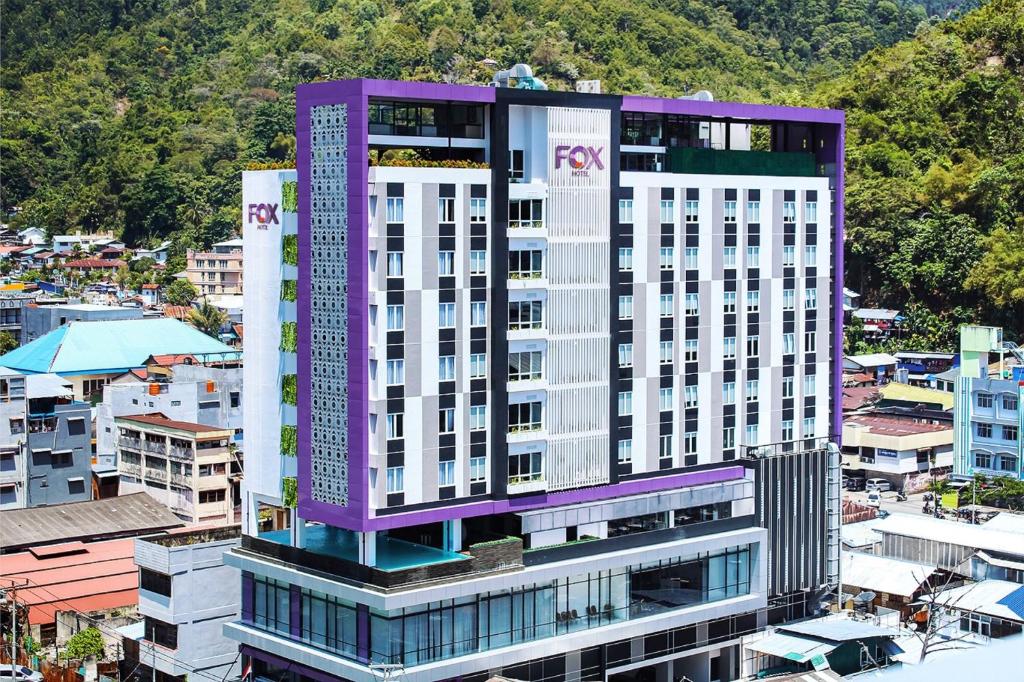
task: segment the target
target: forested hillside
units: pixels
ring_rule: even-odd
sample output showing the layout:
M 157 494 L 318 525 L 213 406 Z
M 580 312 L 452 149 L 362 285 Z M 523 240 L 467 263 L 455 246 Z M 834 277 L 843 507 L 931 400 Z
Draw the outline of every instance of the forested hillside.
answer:
M 915 325 L 932 340 L 950 341 L 950 323 L 983 312 L 987 321 L 1024 327 L 1022 228 L 1022 2 L 998 0 L 955 21 L 937 20 L 978 4 L 975 0 L 174 0 L 7 0 L 4 4 L 0 205 L 21 207 L 13 226 L 39 225 L 52 232 L 113 230 L 135 245 L 172 237 L 177 250 L 225 238 L 239 228 L 240 172 L 249 162 L 287 160 L 294 152 L 294 85 L 304 81 L 357 76 L 486 83 L 491 71 L 480 60 L 530 63 L 552 88 L 567 88 L 578 78 L 600 78 L 610 92 L 675 96 L 704 87 L 721 99 L 816 104 L 846 108 L 850 122 L 848 204 L 850 285 L 863 291 L 866 303 L 909 309 Z
M 995 0 L 981 9 L 922 33 L 914 40 L 869 54 L 844 76 L 823 86 L 811 99 L 814 103 L 847 110 L 847 284 L 865 295 L 864 304 L 889 306 L 909 312 L 911 335 L 902 345 L 955 347 L 958 323 L 972 320 L 1003 325 L 1022 342 L 1024 333 L 1024 4 L 1017 0 Z

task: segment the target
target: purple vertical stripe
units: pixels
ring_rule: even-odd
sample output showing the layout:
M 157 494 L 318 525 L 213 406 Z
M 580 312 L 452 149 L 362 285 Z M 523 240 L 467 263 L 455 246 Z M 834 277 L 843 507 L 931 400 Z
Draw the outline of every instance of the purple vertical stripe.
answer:
M 290 609 L 289 630 L 291 635 L 296 638 L 301 638 L 302 632 L 301 588 L 296 585 L 290 585 L 289 605 Z
M 360 661 L 370 661 L 370 620 L 369 607 L 364 604 L 357 604 L 357 656 Z
M 253 622 L 253 594 L 254 578 L 252 572 L 246 571 L 242 571 L 242 593 L 241 597 L 242 609 L 242 619 L 246 622 Z

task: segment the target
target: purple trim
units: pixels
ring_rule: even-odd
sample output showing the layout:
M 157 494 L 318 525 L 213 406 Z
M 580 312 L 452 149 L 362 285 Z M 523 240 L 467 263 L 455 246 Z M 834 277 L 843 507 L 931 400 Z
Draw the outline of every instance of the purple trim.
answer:
M 267 664 L 303 675 L 319 682 L 343 682 L 342 678 L 330 675 L 321 671 L 252 647 L 244 644 L 239 647 L 241 654 L 262 661 Z
M 768 121 L 843 124 L 844 114 L 841 110 L 805 108 L 732 102 L 708 102 L 695 100 L 675 99 L 625 95 L 622 99 L 622 111 L 691 115 L 698 116 L 727 117 Z
M 297 585 L 289 585 L 289 632 L 292 637 L 297 638 L 301 638 L 302 634 L 302 613 L 301 609 L 302 603 L 302 598 L 301 587 Z
M 833 311 L 834 322 L 833 331 L 832 424 L 832 432 L 837 444 L 841 446 L 842 430 L 842 387 L 844 313 L 845 207 L 845 114 L 842 114 L 833 142 L 834 156 L 833 161 L 836 165 L 834 190 L 835 196 L 835 215 L 833 220 L 835 235 L 833 246 L 833 284 L 834 288 Z
M 361 603 L 356 605 L 357 617 L 357 658 L 361 661 L 370 661 L 370 634 L 371 630 L 369 606 Z
M 253 590 L 254 578 L 252 573 L 248 571 L 242 571 L 242 593 L 241 597 L 242 609 L 242 617 L 243 621 L 251 621 L 253 618 Z

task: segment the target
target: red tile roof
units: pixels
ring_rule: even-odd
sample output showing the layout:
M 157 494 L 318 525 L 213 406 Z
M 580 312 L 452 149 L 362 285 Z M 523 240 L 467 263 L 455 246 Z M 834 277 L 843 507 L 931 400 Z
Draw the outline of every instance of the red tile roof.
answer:
M 145 290 L 156 290 L 160 288 L 161 287 L 157 284 L 152 283 L 142 284 L 142 289 Z
M 195 433 L 202 433 L 224 431 L 228 431 L 216 426 L 206 425 L 190 422 L 173 420 L 160 413 L 144 415 L 135 415 L 116 417 L 120 420 L 127 420 L 135 422 Z
M 183 320 L 187 319 L 192 308 L 189 306 L 165 305 L 163 308 L 164 315 L 167 317 L 171 317 L 179 320 Z
M 78 260 L 68 261 L 64 263 L 64 267 L 79 269 L 95 269 L 118 268 L 127 264 L 122 261 L 114 259 L 100 259 L 88 258 Z
M 842 408 L 843 412 L 852 411 L 877 401 L 881 396 L 879 389 L 875 386 L 866 386 L 862 387 L 848 387 L 842 389 Z
M 844 418 L 844 424 L 854 424 L 868 428 L 871 433 L 893 436 L 903 436 L 946 431 L 952 431 L 952 424 L 935 424 L 923 422 L 915 422 L 908 419 L 902 419 L 871 415 L 854 415 Z
M 33 625 L 53 622 L 57 611 L 75 611 L 86 613 L 136 605 L 138 601 L 138 571 L 134 561 L 134 537 L 115 540 L 91 543 L 71 543 L 48 548 L 49 552 L 37 557 L 30 550 L 2 556 L 4 577 L 28 579 L 30 585 L 17 590 L 16 599 L 29 606 L 29 623 Z M 62 549 L 71 552 L 53 556 L 46 556 Z
M 11 254 L 18 253 L 27 249 L 32 248 L 32 245 L 2 245 L 0 248 L 0 254 Z

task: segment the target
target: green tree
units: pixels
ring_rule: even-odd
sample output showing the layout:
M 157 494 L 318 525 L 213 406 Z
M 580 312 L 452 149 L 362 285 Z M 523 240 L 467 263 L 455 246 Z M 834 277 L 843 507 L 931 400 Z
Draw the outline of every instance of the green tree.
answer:
M 198 296 L 198 292 L 194 285 L 186 279 L 182 278 L 174 281 L 167 289 L 165 293 L 165 297 L 168 303 L 179 306 L 188 306 L 192 304 Z
M 0 331 L 0 354 L 5 354 L 19 347 L 19 341 L 10 332 L 4 331 Z
M 102 658 L 104 649 L 102 634 L 97 628 L 92 626 L 79 631 L 66 642 L 65 654 L 67 658 L 78 660 L 93 656 L 98 658 Z
M 214 338 L 218 338 L 221 330 L 227 321 L 227 315 L 220 309 L 204 300 L 198 307 L 189 311 L 188 322 L 197 329 Z

